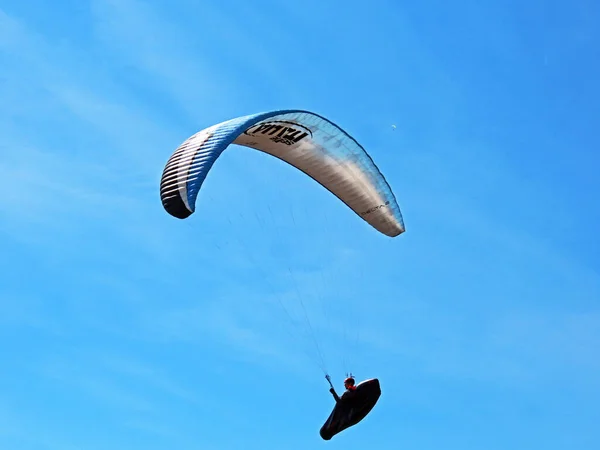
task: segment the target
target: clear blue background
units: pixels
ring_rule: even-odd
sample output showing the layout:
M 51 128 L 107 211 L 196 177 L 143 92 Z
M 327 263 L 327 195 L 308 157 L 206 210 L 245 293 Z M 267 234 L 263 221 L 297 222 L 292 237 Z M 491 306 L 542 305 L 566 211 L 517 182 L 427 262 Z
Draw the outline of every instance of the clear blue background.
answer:
M 0 1 L 0 448 L 9 450 L 50 449 L 309 449 L 580 450 L 600 448 L 600 277 L 598 143 L 600 86 L 599 4 L 593 1 L 368 1 L 158 1 L 114 0 Z M 169 217 L 160 204 L 158 184 L 165 161 L 181 142 L 199 129 L 229 118 L 277 108 L 304 108 L 323 114 L 346 129 L 366 147 L 394 189 L 406 221 L 407 233 L 393 240 L 380 235 L 309 178 L 264 154 L 236 146 L 216 163 L 199 198 L 198 213 L 183 222 Z M 321 355 L 339 390 L 346 369 L 360 378 L 380 377 L 383 393 L 379 404 L 361 424 L 324 443 L 317 432 L 334 405 L 321 369 Z

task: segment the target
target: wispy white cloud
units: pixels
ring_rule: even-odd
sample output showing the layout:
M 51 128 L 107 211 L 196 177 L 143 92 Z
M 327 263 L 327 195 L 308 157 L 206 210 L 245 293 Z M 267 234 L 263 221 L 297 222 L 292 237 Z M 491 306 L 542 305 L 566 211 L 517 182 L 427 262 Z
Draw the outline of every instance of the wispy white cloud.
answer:
M 126 426 L 133 426 L 147 432 L 143 425 L 161 421 L 162 428 L 153 432 L 167 436 L 175 431 L 175 419 L 169 417 L 170 413 L 180 416 L 180 411 L 192 407 L 197 415 L 220 412 L 219 400 L 206 383 L 196 383 L 191 387 L 184 387 L 181 381 L 177 381 L 174 375 L 134 357 L 127 357 L 109 350 L 98 349 L 86 355 L 78 354 L 47 356 L 40 370 L 43 377 L 50 380 L 55 387 L 68 388 L 72 394 L 83 399 L 96 407 L 109 411 L 116 422 Z
M 147 218 L 160 210 L 157 189 L 162 166 L 172 147 L 179 143 L 177 124 L 165 122 L 110 76 L 110 72 L 97 65 L 95 60 L 74 45 L 54 43 L 37 34 L 18 21 L 2 13 L 0 20 L 2 30 L 0 55 L 9 62 L 7 88 L 1 92 L 9 100 L 0 107 L 2 156 L 0 160 L 1 181 L 5 194 L 0 201 L 0 207 L 9 219 L 3 223 L 7 227 L 13 223 L 11 234 L 15 239 L 42 240 L 49 233 L 33 233 L 28 224 L 44 224 L 47 230 L 86 230 L 81 226 L 82 220 L 92 220 L 128 237 L 132 241 L 164 253 L 169 251 L 164 238 L 164 225 Z M 61 139 L 51 135 L 53 129 Z
M 176 427 L 166 425 L 163 420 L 154 420 L 138 418 L 131 418 L 124 421 L 125 426 L 133 430 L 141 432 L 145 435 L 154 436 L 158 436 L 164 438 L 169 439 L 169 444 L 173 445 L 179 441 L 185 440 L 185 438 L 182 434 L 180 429 Z
M 571 376 L 593 380 L 600 371 L 600 364 L 595 356 L 600 350 L 600 312 L 552 314 L 543 315 L 530 311 L 521 314 L 500 318 L 490 331 L 490 337 L 493 343 L 503 348 L 511 348 L 530 363 L 553 366 L 555 375 L 564 375 L 565 370 Z
M 136 393 L 125 383 L 121 383 L 113 377 L 93 370 L 90 365 L 84 366 L 75 363 L 71 361 L 54 361 L 46 365 L 43 370 L 45 376 L 72 388 L 76 388 L 92 398 L 96 401 L 113 407 L 121 414 L 136 412 L 158 412 L 158 405 L 144 394 Z
M 183 387 L 172 379 L 164 370 L 135 359 L 112 354 L 101 354 L 96 356 L 96 363 L 108 371 L 134 380 L 138 383 L 150 386 L 171 396 L 192 404 L 196 405 L 206 400 L 206 393 L 203 385 L 202 387 L 204 392 L 197 392 L 198 385 L 195 390 Z
M 106 206 L 108 194 L 115 201 L 115 191 L 120 190 L 121 196 L 131 193 L 133 187 L 148 186 L 160 173 L 157 163 L 164 158 L 160 151 L 160 145 L 174 145 L 173 134 L 160 121 L 152 119 L 143 107 L 112 82 L 107 74 L 85 65 L 86 59 L 77 57 L 80 52 L 75 47 L 65 54 L 59 45 L 49 42 L 2 12 L 0 19 L 4 32 L 1 50 L 11 64 L 7 74 L 10 78 L 6 92 L 7 100 L 0 109 L 0 115 L 3 119 L 1 147 L 3 148 L 2 165 L 4 182 L 21 188 L 8 190 L 10 195 L 8 200 L 14 203 L 16 198 L 28 205 L 37 197 L 40 204 L 74 208 L 56 190 L 70 190 L 69 195 L 77 192 L 83 196 L 72 200 L 80 207 L 101 200 L 99 206 Z M 60 127 L 61 142 L 49 137 L 47 123 Z M 94 138 L 84 135 L 88 130 L 97 134 Z M 38 210 L 39 204 L 27 209 L 31 212 Z M 94 192 L 85 193 L 81 185 Z
M 42 331 L 49 335 L 58 336 L 66 334 L 64 324 L 53 315 L 50 307 L 44 303 L 44 301 L 32 295 L 26 293 L 22 294 L 11 292 L 6 292 L 5 289 L 0 289 L 0 321 L 5 331 L 18 327 L 20 329 L 31 329 Z
M 3 399 L 0 399 L 0 436 L 11 436 L 17 434 L 20 430 L 20 426 L 17 422 L 15 416 L 11 411 L 11 408 L 5 407 Z
M 281 332 L 278 317 L 265 307 L 261 299 L 256 298 L 256 294 L 243 293 L 238 289 L 224 293 L 213 299 L 202 298 L 201 306 L 185 308 L 173 308 L 163 311 L 155 311 L 145 314 L 142 324 L 146 331 L 145 339 L 183 343 L 214 347 L 223 351 L 222 357 L 226 360 L 240 359 L 269 367 L 290 368 L 299 369 L 305 361 L 296 352 L 289 353 L 288 345 L 298 344 Z M 274 338 L 279 334 L 279 339 Z
M 204 112 L 210 104 L 210 117 L 220 117 L 235 108 L 241 110 L 240 105 L 261 98 L 258 88 L 246 81 L 252 79 L 246 72 L 260 72 L 261 76 L 281 89 L 291 89 L 282 82 L 285 78 L 277 68 L 276 61 L 264 48 L 263 43 L 252 44 L 255 40 L 228 11 L 219 9 L 219 5 L 204 5 L 199 9 L 190 4 L 179 5 L 185 12 L 178 10 L 176 19 L 170 9 L 133 0 L 122 1 L 96 0 L 92 2 L 95 19 L 95 31 L 99 39 L 121 61 L 134 66 L 140 71 L 141 76 L 150 77 L 156 89 L 170 95 L 192 123 L 200 123 L 202 118 L 209 116 Z M 241 76 L 232 76 L 230 64 L 235 64 Z M 233 53 L 236 58 L 222 58 Z M 188 39 L 191 34 L 196 39 Z
M 386 374 L 388 369 L 380 361 L 395 360 L 399 366 L 410 366 L 412 372 L 423 373 L 431 377 L 459 381 L 473 381 L 491 386 L 505 386 L 534 389 L 544 386 L 552 388 L 563 386 L 570 380 L 579 380 L 576 384 L 570 384 L 571 389 L 598 390 L 597 377 L 600 372 L 596 357 L 600 344 L 600 336 L 597 311 L 581 314 L 565 313 L 536 310 L 532 308 L 519 308 L 479 315 L 457 309 L 452 312 L 444 306 L 420 300 L 413 307 L 385 305 L 378 305 L 380 319 L 371 320 L 361 328 L 361 347 L 370 349 L 365 354 L 376 352 L 377 357 L 369 360 Z

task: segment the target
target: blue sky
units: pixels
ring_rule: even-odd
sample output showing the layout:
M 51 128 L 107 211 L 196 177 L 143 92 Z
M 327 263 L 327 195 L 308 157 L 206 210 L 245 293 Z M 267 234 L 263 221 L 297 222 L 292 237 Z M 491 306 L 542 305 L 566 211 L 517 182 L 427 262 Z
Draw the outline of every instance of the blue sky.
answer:
M 13 450 L 54 449 L 419 449 L 595 449 L 599 447 L 600 355 L 600 255 L 598 194 L 599 6 L 593 2 L 479 2 L 316 1 L 291 2 L 222 0 L 218 2 L 111 0 L 45 2 L 0 1 L 0 333 L 2 345 L 0 380 L 0 447 Z M 199 196 L 198 213 L 181 222 L 163 211 L 157 190 L 161 171 L 172 151 L 189 135 L 220 120 L 277 108 L 300 108 L 318 112 L 344 127 L 366 147 L 393 187 L 405 217 L 407 233 L 393 240 L 378 234 L 317 184 L 280 162 L 248 149 L 232 148 L 217 162 Z M 309 329 L 314 331 L 328 369 L 339 390 L 346 369 L 360 378 L 380 377 L 383 393 L 379 404 L 361 424 L 324 443 L 317 433 L 333 406 Z

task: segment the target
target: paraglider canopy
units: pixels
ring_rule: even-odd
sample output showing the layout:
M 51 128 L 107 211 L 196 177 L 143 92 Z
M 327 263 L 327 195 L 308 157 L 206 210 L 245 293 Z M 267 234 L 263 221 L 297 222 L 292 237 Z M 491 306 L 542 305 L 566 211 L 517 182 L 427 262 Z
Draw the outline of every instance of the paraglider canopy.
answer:
M 353 395 L 347 399 L 342 398 L 335 406 L 329 417 L 320 430 L 321 437 L 325 440 L 329 440 L 335 435 L 348 428 L 357 424 L 366 417 L 376 404 L 381 394 L 380 384 L 378 378 L 363 381 L 356 385 L 356 389 Z
M 280 110 L 244 116 L 214 125 L 200 131 L 181 144 L 166 163 L 160 183 L 160 193 L 163 206 L 170 215 L 184 220 L 195 211 L 196 198 L 205 179 L 218 157 L 232 143 L 256 149 L 281 159 L 311 177 L 335 195 L 365 221 L 382 233 L 391 237 L 397 236 L 405 231 L 402 215 L 391 188 L 371 158 L 360 144 L 343 130 L 328 120 L 314 113 L 300 110 Z

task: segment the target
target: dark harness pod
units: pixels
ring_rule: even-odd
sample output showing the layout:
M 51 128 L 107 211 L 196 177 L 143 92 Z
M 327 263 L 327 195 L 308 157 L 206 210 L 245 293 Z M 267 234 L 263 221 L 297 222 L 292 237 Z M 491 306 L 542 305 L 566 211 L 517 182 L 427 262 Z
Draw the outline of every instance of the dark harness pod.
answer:
M 321 437 L 325 440 L 329 440 L 334 436 L 344 430 L 359 423 L 370 412 L 377 402 L 381 394 L 380 385 L 378 379 L 368 379 L 356 385 L 356 390 L 350 395 L 344 394 L 336 404 L 331 414 L 320 430 Z

